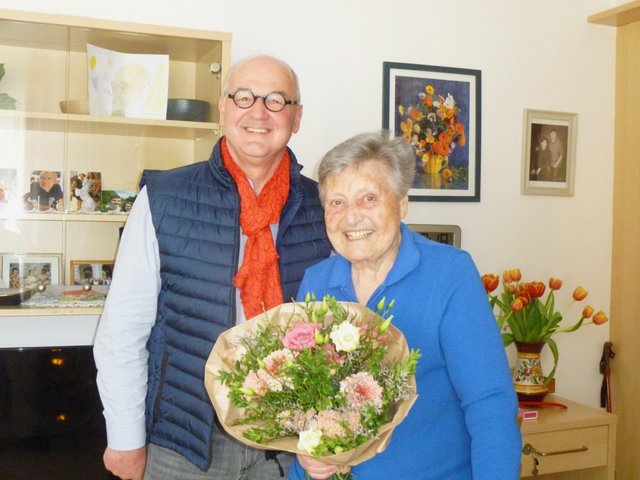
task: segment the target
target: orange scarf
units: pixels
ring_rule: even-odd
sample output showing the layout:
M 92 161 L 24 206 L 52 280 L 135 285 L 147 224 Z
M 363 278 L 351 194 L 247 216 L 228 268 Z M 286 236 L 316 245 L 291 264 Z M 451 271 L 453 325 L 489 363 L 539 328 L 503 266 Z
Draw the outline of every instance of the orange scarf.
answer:
M 239 289 L 246 319 L 250 319 L 266 310 L 283 303 L 283 294 L 281 289 L 278 262 L 278 256 L 269 224 L 278 224 L 281 212 L 288 197 L 290 184 L 289 174 L 290 166 L 290 157 L 287 150 L 284 154 L 282 160 L 274 173 L 257 196 L 245 175 L 232 158 L 227 146 L 226 139 L 221 140 L 221 150 L 222 162 L 230 173 L 238 188 L 241 204 L 240 225 L 244 234 L 248 237 L 245 248 L 243 262 L 234 279 L 234 286 Z

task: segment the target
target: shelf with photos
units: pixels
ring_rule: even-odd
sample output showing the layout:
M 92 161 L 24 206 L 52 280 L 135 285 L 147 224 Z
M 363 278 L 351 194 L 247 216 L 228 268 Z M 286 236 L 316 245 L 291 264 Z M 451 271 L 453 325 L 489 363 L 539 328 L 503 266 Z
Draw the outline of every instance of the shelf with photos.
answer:
M 96 288 L 103 287 L 113 265 L 123 228 L 138 191 L 143 170 L 167 170 L 207 159 L 220 134 L 218 104 L 231 58 L 231 33 L 0 9 L 0 98 L 10 102 L 0 104 L 0 289 L 31 288 L 43 282 L 49 295 L 56 290 L 77 291 L 79 274 Z M 54 306 L 30 305 L 44 294 L 40 292 L 22 306 L 0 308 L 0 317 L 15 315 L 81 315 L 94 309 L 99 314 L 101 306 Z M 191 104 L 209 105 L 207 110 L 191 117 L 171 109 L 186 100 Z M 33 275 L 45 275 L 45 281 L 33 283 Z
M 10 316 L 14 317 L 37 316 L 80 315 L 97 315 L 101 314 L 109 287 L 105 285 L 92 286 L 89 290 L 80 285 L 46 285 L 45 288 L 34 287 L 29 289 L 21 289 L 19 295 L 15 290 L 5 293 L 0 293 L 0 317 Z M 15 298 L 18 294 L 22 301 L 18 304 L 8 299 L 10 294 Z

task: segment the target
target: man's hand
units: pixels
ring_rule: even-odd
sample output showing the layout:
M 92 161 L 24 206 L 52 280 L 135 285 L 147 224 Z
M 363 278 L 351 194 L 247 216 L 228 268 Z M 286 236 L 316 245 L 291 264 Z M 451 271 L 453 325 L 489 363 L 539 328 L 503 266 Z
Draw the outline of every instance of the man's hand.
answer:
M 298 454 L 297 457 L 300 464 L 314 480 L 326 480 L 336 473 L 337 469 L 337 465 L 328 464 L 320 461 L 312 457 Z
M 116 476 L 124 480 L 142 480 L 146 463 L 146 447 L 141 447 L 137 449 L 121 451 L 112 449 L 107 447 L 103 455 L 103 459 L 106 469 Z

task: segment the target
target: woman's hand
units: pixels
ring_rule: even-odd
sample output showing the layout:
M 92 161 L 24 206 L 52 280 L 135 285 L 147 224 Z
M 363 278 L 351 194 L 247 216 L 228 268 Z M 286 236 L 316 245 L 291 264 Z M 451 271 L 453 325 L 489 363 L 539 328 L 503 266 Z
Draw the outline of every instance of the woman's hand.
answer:
M 297 458 L 300 464 L 314 480 L 326 480 L 336 473 L 338 466 L 322 462 L 310 456 L 297 454 Z

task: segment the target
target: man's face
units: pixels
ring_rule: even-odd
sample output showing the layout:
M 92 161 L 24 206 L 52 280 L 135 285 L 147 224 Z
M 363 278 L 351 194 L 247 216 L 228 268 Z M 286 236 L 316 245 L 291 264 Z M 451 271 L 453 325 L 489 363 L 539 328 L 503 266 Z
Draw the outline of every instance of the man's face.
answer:
M 55 173 L 47 171 L 40 173 L 39 181 L 39 185 L 44 191 L 49 192 L 55 184 L 57 179 Z
M 219 103 L 221 125 L 230 151 L 235 161 L 245 172 L 248 168 L 267 165 L 274 165 L 278 163 L 292 134 L 299 130 L 302 113 L 302 106 L 288 105 L 280 112 L 272 112 L 265 107 L 263 99 L 258 98 L 250 108 L 242 109 L 236 106 L 232 99 L 222 96 Z M 257 96 L 265 96 L 273 92 L 280 92 L 289 100 L 297 100 L 294 81 L 288 70 L 272 59 L 260 57 L 252 60 L 240 66 L 229 80 L 228 91 L 234 93 L 240 89 L 247 89 Z
M 121 198 L 117 197 L 112 197 L 110 201 L 111 206 L 115 208 L 119 208 L 121 204 Z
M 552 143 L 556 141 L 557 139 L 557 133 L 554 131 L 553 130 L 550 134 L 550 140 Z

